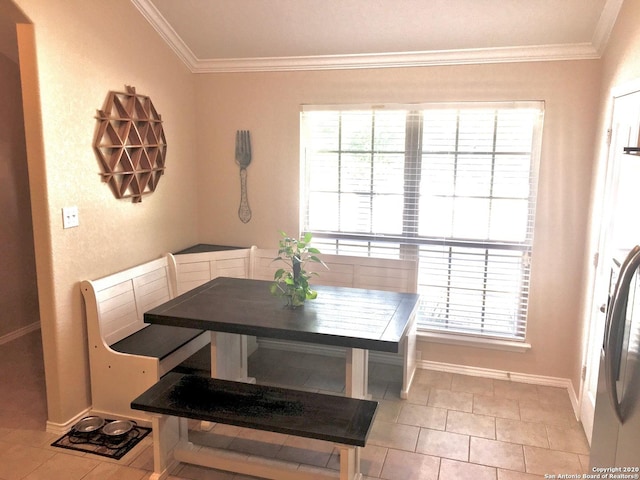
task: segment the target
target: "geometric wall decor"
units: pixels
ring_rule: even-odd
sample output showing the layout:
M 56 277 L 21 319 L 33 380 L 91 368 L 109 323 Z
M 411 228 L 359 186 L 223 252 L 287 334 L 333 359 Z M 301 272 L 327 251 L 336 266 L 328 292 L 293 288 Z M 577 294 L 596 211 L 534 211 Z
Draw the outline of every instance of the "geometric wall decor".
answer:
M 153 192 L 164 172 L 167 147 L 161 119 L 148 96 L 136 94 L 135 87 L 125 86 L 125 92 L 110 91 L 105 100 L 103 108 L 97 111 L 97 126 L 94 141 L 94 149 L 102 170 L 102 180 L 108 183 L 116 198 L 131 198 L 134 203 L 141 202 L 143 195 Z

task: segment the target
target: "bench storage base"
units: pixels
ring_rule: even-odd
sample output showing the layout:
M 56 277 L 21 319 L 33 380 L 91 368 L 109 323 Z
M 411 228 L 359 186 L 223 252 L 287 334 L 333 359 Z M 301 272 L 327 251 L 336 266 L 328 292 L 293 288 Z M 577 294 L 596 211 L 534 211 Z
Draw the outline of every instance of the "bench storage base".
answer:
M 361 480 L 359 448 L 365 445 L 377 408 L 377 402 L 330 395 L 249 384 L 182 374 L 171 372 L 131 403 L 132 408 L 152 413 L 154 452 L 154 473 L 151 480 L 165 480 L 176 461 L 277 480 Z M 340 452 L 340 472 L 304 465 L 196 445 L 188 441 L 188 418 L 334 442 Z
M 336 445 L 340 453 L 340 472 L 302 464 L 222 449 L 197 445 L 188 441 L 186 419 L 159 415 L 151 415 L 154 435 L 154 471 L 149 480 L 165 480 L 178 462 L 185 463 L 257 477 L 275 480 L 359 480 L 363 478 L 359 468 L 359 447 L 343 445 Z M 155 453 L 164 451 L 164 456 Z M 175 431 L 183 432 L 176 436 Z
M 171 253 L 162 257 L 99 279 L 81 281 L 80 288 L 85 302 L 87 321 L 87 332 L 91 378 L 92 413 L 111 418 L 134 419 L 138 421 L 149 421 L 148 417 L 141 412 L 129 409 L 131 400 L 156 382 L 164 375 L 202 348 L 210 343 L 211 333 L 207 331 L 145 324 L 143 320 L 144 312 L 175 297 L 176 285 L 175 262 Z

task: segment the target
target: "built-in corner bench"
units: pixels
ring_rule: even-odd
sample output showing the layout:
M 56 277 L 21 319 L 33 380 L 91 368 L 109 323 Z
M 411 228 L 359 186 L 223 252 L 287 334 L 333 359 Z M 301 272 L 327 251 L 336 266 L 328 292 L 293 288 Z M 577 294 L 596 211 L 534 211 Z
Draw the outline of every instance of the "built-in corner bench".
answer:
M 82 281 L 80 285 L 86 308 L 92 403 L 92 413 L 106 416 L 141 419 L 138 412 L 133 412 L 130 407 L 131 400 L 154 384 L 165 374 L 210 343 L 210 332 L 185 328 L 150 325 L 143 322 L 144 312 L 175 297 L 176 293 L 176 268 L 174 258 L 170 253 L 160 258 L 99 279 Z
M 272 262 L 278 251 L 254 247 L 216 250 L 210 251 L 205 247 L 166 255 L 160 258 L 96 280 L 80 282 L 86 308 L 91 380 L 92 412 L 106 416 L 148 420 L 147 416 L 130 408 L 130 401 L 156 383 L 166 373 L 185 363 L 196 352 L 207 352 L 212 332 L 145 324 L 142 317 L 145 312 L 214 278 L 221 276 L 270 280 L 279 264 Z M 336 255 L 320 255 L 330 269 L 319 271 L 320 275 L 313 280 L 318 284 L 414 293 L 417 288 L 417 270 L 415 261 Z M 402 345 L 401 354 L 404 370 L 402 395 L 405 399 L 416 368 L 415 318 Z M 243 338 L 243 349 L 247 350 L 247 339 Z
M 377 402 L 366 400 L 215 379 L 171 372 L 132 402 L 132 408 L 152 413 L 154 452 L 154 471 L 151 480 L 166 479 L 176 461 L 277 480 L 361 480 L 359 448 L 365 445 L 376 412 Z M 335 443 L 340 453 L 339 471 L 307 467 L 299 464 L 206 446 L 189 443 L 187 418 L 325 441 Z

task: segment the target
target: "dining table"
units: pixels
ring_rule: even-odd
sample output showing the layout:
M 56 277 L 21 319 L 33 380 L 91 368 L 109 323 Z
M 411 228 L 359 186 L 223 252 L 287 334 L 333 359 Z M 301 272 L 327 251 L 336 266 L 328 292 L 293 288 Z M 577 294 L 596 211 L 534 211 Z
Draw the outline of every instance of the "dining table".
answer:
M 271 281 L 242 278 L 217 277 L 144 313 L 145 323 L 209 330 L 211 334 L 211 377 L 248 382 L 256 381 L 248 376 L 248 359 L 247 336 L 251 336 L 316 344 L 344 348 L 346 352 L 345 395 L 356 398 L 370 398 L 368 391 L 368 359 L 370 351 L 396 353 L 402 353 L 403 371 L 401 397 L 406 398 L 416 369 L 416 315 L 419 303 L 419 294 L 336 286 L 314 285 L 318 297 L 297 308 L 288 308 L 283 298 L 273 295 L 270 290 Z

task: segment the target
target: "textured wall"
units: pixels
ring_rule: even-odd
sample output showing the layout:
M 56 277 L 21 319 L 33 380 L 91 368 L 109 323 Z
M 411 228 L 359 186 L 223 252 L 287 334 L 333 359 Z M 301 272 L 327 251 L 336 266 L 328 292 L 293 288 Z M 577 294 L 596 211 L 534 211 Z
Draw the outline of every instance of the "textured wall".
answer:
M 34 24 L 35 50 L 32 56 L 23 43 L 19 43 L 24 76 L 29 164 L 32 176 L 32 199 L 49 415 L 50 423 L 65 423 L 90 405 L 85 316 L 78 282 L 112 273 L 195 243 L 197 237 L 195 184 L 196 140 L 194 131 L 195 103 L 192 75 L 128 0 L 60 0 L 44 2 L 37 0 L 18 0 L 17 4 Z M 168 144 L 167 169 L 156 191 L 137 205 L 126 199 L 116 200 L 99 176 L 100 170 L 92 148 L 96 110 L 101 108 L 108 91 L 124 89 L 125 84 L 135 86 L 139 94 L 149 95 L 163 119 Z M 80 227 L 62 230 L 61 209 L 72 204 L 79 207 Z M 35 54 L 37 71 L 28 70 Z

